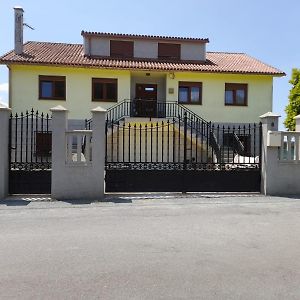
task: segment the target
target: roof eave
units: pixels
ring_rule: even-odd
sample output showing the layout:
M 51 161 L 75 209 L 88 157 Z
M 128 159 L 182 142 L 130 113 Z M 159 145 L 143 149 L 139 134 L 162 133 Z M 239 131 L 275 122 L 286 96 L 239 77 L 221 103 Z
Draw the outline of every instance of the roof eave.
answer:
M 35 65 L 44 66 L 63 67 L 86 68 L 112 69 L 131 70 L 159 72 L 171 72 L 169 71 L 176 72 L 206 73 L 221 74 L 228 74 L 251 75 L 259 75 L 263 76 L 282 77 L 287 75 L 283 72 L 281 73 L 261 72 L 254 72 L 232 71 L 221 71 L 215 70 L 217 71 L 209 70 L 182 70 L 174 68 L 165 69 L 145 68 L 124 67 L 104 66 L 91 65 L 79 64 L 58 63 L 36 62 L 29 62 L 17 61 L 1 60 L 0 58 L 0 65 L 8 65 L 6 66 L 15 65 Z
M 80 34 L 84 37 L 108 37 L 120 39 L 124 39 L 137 40 L 135 39 L 142 40 L 157 40 L 172 41 L 183 42 L 204 43 L 209 43 L 209 39 L 207 38 L 198 38 L 178 37 L 165 36 L 145 35 L 124 34 L 110 33 L 94 32 L 90 32 L 82 30 Z

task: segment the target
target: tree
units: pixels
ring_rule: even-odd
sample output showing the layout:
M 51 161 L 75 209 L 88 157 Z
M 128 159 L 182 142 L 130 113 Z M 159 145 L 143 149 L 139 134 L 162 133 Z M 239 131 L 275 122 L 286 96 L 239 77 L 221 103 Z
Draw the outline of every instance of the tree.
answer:
M 292 71 L 292 75 L 290 80 L 289 82 L 292 86 L 289 96 L 289 102 L 285 109 L 285 111 L 287 114 L 286 118 L 284 122 L 285 127 L 290 131 L 294 131 L 295 129 L 295 122 L 294 117 L 300 114 L 300 69 L 298 69 L 294 68 Z

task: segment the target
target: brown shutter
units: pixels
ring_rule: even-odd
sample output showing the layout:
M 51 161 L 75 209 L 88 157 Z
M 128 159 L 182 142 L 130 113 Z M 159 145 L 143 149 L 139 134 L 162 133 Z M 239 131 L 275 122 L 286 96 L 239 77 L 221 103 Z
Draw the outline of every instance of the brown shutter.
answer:
M 133 53 L 134 45 L 132 41 L 121 41 L 111 40 L 110 43 L 110 55 L 114 57 L 120 57 L 131 58 L 133 57 Z
M 162 43 L 158 43 L 158 57 L 161 58 L 179 59 L 180 59 L 181 46 L 180 44 Z

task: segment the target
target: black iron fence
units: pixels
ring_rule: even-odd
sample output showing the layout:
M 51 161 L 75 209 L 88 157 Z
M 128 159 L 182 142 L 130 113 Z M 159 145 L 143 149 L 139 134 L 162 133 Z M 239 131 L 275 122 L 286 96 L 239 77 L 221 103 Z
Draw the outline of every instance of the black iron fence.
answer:
M 9 125 L 9 160 L 10 182 L 10 193 L 41 193 L 50 192 L 51 172 L 51 144 L 52 140 L 51 123 L 51 118 L 48 114 L 40 113 L 37 111 L 32 110 L 23 113 L 11 115 Z
M 215 125 L 189 116 L 184 112 L 184 117 L 178 116 L 178 118 L 167 119 L 159 122 L 148 122 L 112 121 L 108 119 L 106 123 L 106 169 L 180 169 L 201 170 L 205 169 L 217 170 L 226 169 L 230 170 L 237 169 L 260 168 L 261 124 L 250 124 L 243 126 L 225 126 Z

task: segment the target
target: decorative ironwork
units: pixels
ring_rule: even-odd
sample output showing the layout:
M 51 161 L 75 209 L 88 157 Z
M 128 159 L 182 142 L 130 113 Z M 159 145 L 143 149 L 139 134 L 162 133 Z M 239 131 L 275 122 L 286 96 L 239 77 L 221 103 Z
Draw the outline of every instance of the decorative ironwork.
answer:
M 51 126 L 51 118 L 48 114 L 40 113 L 33 110 L 23 113 L 11 115 L 9 125 L 9 161 L 10 183 L 10 193 L 49 193 L 51 185 L 51 141 L 52 137 Z
M 40 169 L 51 169 L 51 117 L 47 114 L 36 112 L 32 108 L 31 112 L 27 111 L 23 113 L 11 115 L 10 120 L 10 155 L 9 159 L 11 169 L 29 170 Z
M 105 170 L 183 170 L 190 170 L 203 171 L 201 170 L 210 171 L 216 171 L 220 170 L 233 171 L 238 169 L 240 170 L 255 169 L 259 168 L 258 164 L 249 164 L 245 163 L 235 164 L 225 164 L 203 163 L 190 163 L 186 164 L 182 163 L 154 163 L 148 162 L 150 163 L 133 162 L 115 163 L 107 162 L 105 166 Z
M 214 190 L 219 191 L 245 191 L 259 191 L 260 184 L 261 152 L 261 124 L 250 124 L 238 126 L 229 126 L 213 124 L 204 120 L 184 109 L 181 113 L 177 114 L 171 118 L 169 114 L 167 119 L 151 121 L 147 119 L 140 119 L 140 122 L 119 119 L 120 113 L 117 120 L 111 119 L 113 111 L 108 116 L 106 124 L 106 147 L 105 162 L 107 191 L 156 191 L 185 191 L 189 190 L 196 191 Z M 240 174 L 249 174 L 248 183 L 243 183 L 241 179 L 245 180 L 245 176 Z M 217 182 L 207 182 L 204 173 Z M 161 183 L 167 180 L 175 183 L 162 185 Z M 231 182 L 233 179 L 237 182 L 238 186 Z M 220 175 L 208 175 L 216 172 Z M 208 186 L 203 186 L 205 181 Z
M 159 165 L 164 163 L 173 164 L 179 163 L 183 165 L 183 169 L 188 166 L 195 166 L 205 164 L 221 166 L 226 164 L 234 166 L 231 168 L 258 168 L 260 163 L 260 140 L 261 124 L 250 124 L 243 126 L 222 126 L 206 123 L 204 131 L 202 124 L 199 126 L 193 124 L 193 119 L 189 120 L 185 114 L 184 118 L 179 117 L 158 122 L 152 122 L 148 123 L 146 121 L 135 123 L 121 121 L 113 122 L 107 121 L 106 128 L 106 163 L 116 163 L 120 166 L 120 163 L 144 163 L 145 165 L 149 163 L 155 163 Z M 225 169 L 222 167 L 214 167 L 214 169 Z

